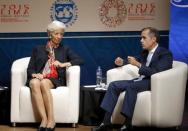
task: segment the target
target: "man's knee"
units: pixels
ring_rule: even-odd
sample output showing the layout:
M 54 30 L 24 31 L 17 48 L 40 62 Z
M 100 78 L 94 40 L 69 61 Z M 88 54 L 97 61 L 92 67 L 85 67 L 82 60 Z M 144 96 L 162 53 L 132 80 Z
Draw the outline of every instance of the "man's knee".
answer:
M 108 90 L 113 90 L 113 89 L 115 86 L 114 82 L 111 82 L 109 85 Z
M 110 83 L 108 88 L 112 90 L 116 90 L 119 86 L 118 85 L 118 81 L 114 81 Z

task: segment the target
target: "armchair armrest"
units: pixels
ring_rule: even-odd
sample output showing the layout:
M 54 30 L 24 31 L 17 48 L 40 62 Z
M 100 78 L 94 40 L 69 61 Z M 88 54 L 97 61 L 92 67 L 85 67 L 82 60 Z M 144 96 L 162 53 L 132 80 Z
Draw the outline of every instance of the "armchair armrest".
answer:
M 126 64 L 128 65 L 125 65 L 121 67 L 114 68 L 107 71 L 107 86 L 110 82 L 114 81 L 119 80 L 129 80 L 135 78 L 139 76 L 138 72 L 138 68 L 137 67 L 130 64 Z
M 68 109 L 73 111 L 70 111 L 76 113 L 72 115 L 75 116 L 78 116 L 79 114 L 79 104 L 80 88 L 80 66 L 77 65 L 73 66 L 69 66 L 71 67 L 67 68 L 66 73 L 67 86 L 69 89 L 69 104 L 71 104 L 71 106 L 68 106 L 72 108 Z M 78 119 L 74 122 L 77 123 L 78 121 Z M 79 117 L 75 117 L 77 118 Z
M 20 59 L 19 59 L 13 62 L 11 70 L 11 121 L 15 121 L 13 120 L 19 118 L 19 116 L 15 116 L 19 114 L 19 95 L 21 87 L 23 87 L 25 85 L 27 77 L 27 68 L 29 61 L 30 58 L 28 57 Z
M 173 64 L 173 68 L 159 73 L 157 73 L 151 76 L 151 96 L 152 110 L 151 119 L 153 124 L 162 127 L 164 124 L 164 126 L 169 125 L 177 125 L 177 126 L 181 124 L 182 120 L 184 105 L 185 93 L 187 77 L 187 66 L 185 63 L 179 62 L 174 62 Z
M 73 92 L 79 92 L 80 82 L 80 66 L 76 65 L 77 66 L 69 66 L 71 67 L 67 68 L 66 73 L 66 78 L 67 88 L 68 86 L 70 90 L 73 90 Z M 77 95 L 78 94 L 74 94 L 74 95 L 74 97 L 78 97 L 76 96 L 75 95 Z

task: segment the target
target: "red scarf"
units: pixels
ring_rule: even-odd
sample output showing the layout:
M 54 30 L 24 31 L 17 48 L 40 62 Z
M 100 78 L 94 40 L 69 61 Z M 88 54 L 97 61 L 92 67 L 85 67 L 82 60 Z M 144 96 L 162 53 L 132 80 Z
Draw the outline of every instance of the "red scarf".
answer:
M 58 76 L 57 69 L 53 63 L 54 63 L 55 59 L 54 49 L 52 48 L 51 43 L 50 41 L 49 41 L 46 46 L 46 50 L 49 52 L 48 57 L 48 61 L 47 61 L 43 70 L 43 77 L 46 78 L 58 78 Z

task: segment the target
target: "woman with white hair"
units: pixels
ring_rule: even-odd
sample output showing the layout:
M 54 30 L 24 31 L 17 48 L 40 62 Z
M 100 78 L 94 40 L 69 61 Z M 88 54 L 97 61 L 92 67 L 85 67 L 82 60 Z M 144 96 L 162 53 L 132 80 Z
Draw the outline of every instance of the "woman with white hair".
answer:
M 38 129 L 38 131 L 53 131 L 55 128 L 55 122 L 53 110 L 53 100 L 52 95 L 50 91 L 50 89 L 65 85 L 66 80 L 65 73 L 65 68 L 74 65 L 78 65 L 83 63 L 83 60 L 68 47 L 68 46 L 60 44 L 64 34 L 66 26 L 62 22 L 58 21 L 53 21 L 48 25 L 47 30 L 48 35 L 49 39 L 46 45 L 39 45 L 34 48 L 28 67 L 27 72 L 27 85 L 30 87 L 32 96 L 33 107 L 36 107 L 37 111 L 38 111 L 41 118 L 41 123 Z

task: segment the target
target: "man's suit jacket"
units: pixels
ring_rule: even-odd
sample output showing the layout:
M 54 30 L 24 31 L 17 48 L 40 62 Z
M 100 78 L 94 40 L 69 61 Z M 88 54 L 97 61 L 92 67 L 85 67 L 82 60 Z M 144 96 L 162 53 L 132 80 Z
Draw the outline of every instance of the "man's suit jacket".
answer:
M 125 98 L 124 99 L 122 108 L 121 113 L 125 115 L 127 117 L 131 119 L 132 119 L 133 114 L 135 105 L 136 104 L 137 94 L 138 92 L 142 92 L 148 90 L 150 90 L 151 86 L 151 80 L 150 78 L 152 74 L 166 70 L 171 68 L 172 66 L 172 62 L 173 60 L 171 52 L 166 49 L 158 46 L 153 55 L 150 63 L 148 67 L 146 65 L 147 57 L 149 52 L 145 50 L 146 51 L 143 51 L 140 57 L 136 59 L 142 64 L 139 70 L 139 74 L 142 75 L 146 75 L 144 76 L 146 77 L 141 80 L 140 80 L 134 81 L 137 79 L 131 80 L 125 80 L 115 81 L 109 84 L 108 90 L 106 93 L 102 103 L 101 106 L 103 109 L 111 113 L 112 113 L 116 104 L 118 98 L 116 95 L 119 93 L 117 92 L 122 92 L 126 90 Z
M 141 62 L 142 65 L 140 69 L 139 68 L 139 73 L 140 75 L 144 75 L 146 79 L 151 77 L 151 75 L 168 69 L 172 68 L 172 64 L 173 60 L 172 53 L 168 50 L 162 47 L 157 47 L 157 48 L 154 53 L 152 57 L 151 61 L 148 67 L 146 65 L 147 57 L 149 52 L 145 50 L 145 52 L 144 50 L 141 56 L 141 59 L 137 59 Z
M 143 91 L 148 90 L 152 87 L 150 87 L 151 79 L 150 79 L 153 74 L 172 68 L 173 59 L 172 54 L 170 51 L 165 48 L 161 47 L 158 46 L 155 51 L 153 55 L 150 63 L 148 67 L 146 66 L 147 58 L 149 51 L 147 50 L 143 50 L 140 56 L 135 56 L 136 59 L 141 63 L 141 67 L 139 69 L 138 73 L 145 76 L 142 80 L 138 80 L 138 78 L 133 79 L 135 88 L 137 88 L 137 91 Z M 124 61 L 124 64 L 128 64 L 128 62 L 126 58 Z
M 48 53 L 46 49 L 46 45 L 38 45 L 40 46 L 36 46 L 33 50 L 30 61 L 28 66 L 27 73 L 27 85 L 29 82 L 31 78 L 32 80 L 32 74 L 35 73 L 42 73 L 44 67 L 48 59 Z M 55 58 L 57 60 L 61 62 L 62 63 L 66 62 L 70 62 L 73 65 L 78 65 L 83 63 L 83 60 L 76 54 L 70 49 L 71 48 L 65 45 L 60 45 L 56 48 L 54 48 Z M 66 78 L 65 77 L 65 68 L 57 68 L 58 74 L 58 79 L 61 81 L 62 85 L 65 85 Z

